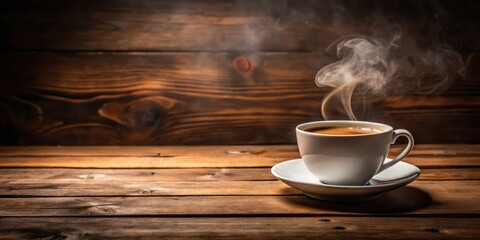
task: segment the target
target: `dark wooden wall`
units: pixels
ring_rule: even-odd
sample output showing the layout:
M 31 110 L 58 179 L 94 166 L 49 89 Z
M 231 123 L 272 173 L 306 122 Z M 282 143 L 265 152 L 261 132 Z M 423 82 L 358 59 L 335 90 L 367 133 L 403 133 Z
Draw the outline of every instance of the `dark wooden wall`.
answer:
M 61 1 L 7 0 L 1 2 L 0 37 L 0 144 L 9 145 L 208 144 L 278 144 L 295 142 L 293 129 L 299 123 L 321 119 L 321 99 L 332 89 L 315 87 L 314 76 L 319 69 L 338 59 L 324 51 L 337 38 L 352 34 L 370 34 L 378 13 L 388 21 L 397 21 L 407 33 L 421 33 L 423 25 L 432 18 L 447 15 L 447 20 L 439 23 L 441 40 L 460 53 L 467 65 L 464 78 L 458 78 L 449 89 L 439 95 L 431 96 L 414 93 L 383 97 L 354 99 L 360 119 L 385 122 L 397 128 L 408 128 L 414 135 L 418 143 L 479 143 L 480 98 L 479 13 L 480 7 L 476 1 L 258 1 L 193 1 L 103 0 Z

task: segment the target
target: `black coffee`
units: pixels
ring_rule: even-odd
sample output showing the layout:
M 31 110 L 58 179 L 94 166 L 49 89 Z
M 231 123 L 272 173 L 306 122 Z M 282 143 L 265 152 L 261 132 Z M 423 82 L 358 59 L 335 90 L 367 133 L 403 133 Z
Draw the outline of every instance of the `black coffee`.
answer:
M 373 128 L 357 127 L 312 127 L 314 128 L 309 128 L 304 131 L 306 131 L 319 134 L 336 135 L 360 135 L 373 134 L 382 132 L 381 130 Z

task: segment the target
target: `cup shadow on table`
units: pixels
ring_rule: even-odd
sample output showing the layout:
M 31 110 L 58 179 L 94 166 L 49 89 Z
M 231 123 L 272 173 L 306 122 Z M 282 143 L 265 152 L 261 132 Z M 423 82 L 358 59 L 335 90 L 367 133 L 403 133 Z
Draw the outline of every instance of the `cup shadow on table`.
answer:
M 413 212 L 428 207 L 433 202 L 431 196 L 426 192 L 415 187 L 407 186 L 386 193 L 380 197 L 374 200 L 361 202 L 330 202 L 313 199 L 304 195 L 300 198 L 285 198 L 289 203 L 295 205 L 315 209 L 351 213 L 389 214 Z

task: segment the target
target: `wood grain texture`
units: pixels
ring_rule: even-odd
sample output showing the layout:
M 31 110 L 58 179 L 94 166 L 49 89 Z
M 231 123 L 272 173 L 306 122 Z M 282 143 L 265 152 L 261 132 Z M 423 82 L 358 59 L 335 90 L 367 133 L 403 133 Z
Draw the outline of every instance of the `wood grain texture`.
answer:
M 118 215 L 125 216 L 146 215 L 167 216 L 194 215 L 198 216 L 205 215 L 213 216 L 240 215 L 252 216 L 259 215 L 314 215 L 349 215 L 398 214 L 402 213 L 403 216 L 422 215 L 451 215 L 478 216 L 480 209 L 478 204 L 480 181 L 420 181 L 412 183 L 408 186 L 387 193 L 380 198 L 369 202 L 342 205 L 337 203 L 322 202 L 303 196 L 249 196 L 246 191 L 240 196 L 163 196 L 131 197 L 82 197 L 24 198 L 18 197 L 0 198 L 0 216 L 67 216 L 100 215 L 113 216 Z M 285 185 L 285 191 L 291 191 L 289 187 Z
M 128 182 L 165 182 L 186 181 L 190 182 L 215 181 L 268 181 L 277 179 L 271 174 L 270 168 L 207 168 L 185 169 L 85 169 L 53 168 L 0 168 L 0 174 L 3 181 L 1 184 L 28 183 L 39 183 L 46 181 L 60 183 L 92 183 L 96 182 L 125 184 Z M 420 177 L 416 181 L 429 180 L 434 180 L 438 181 L 449 180 L 480 180 L 480 172 L 475 168 L 449 168 L 429 169 L 422 168 Z
M 331 42 L 345 35 L 370 35 L 381 31 L 378 23 L 391 22 L 391 28 L 402 26 L 404 35 L 422 36 L 424 42 L 430 42 L 430 38 L 447 43 L 459 50 L 477 50 L 479 46 L 477 30 L 479 4 L 474 1 L 458 1 L 454 3 L 447 1 L 393 1 L 372 2 L 368 1 L 336 1 L 332 0 L 314 1 L 178 1 L 126 1 L 112 0 L 99 2 L 92 0 L 77 2 L 68 2 L 52 0 L 44 1 L 13 1 L 1 1 L 5 12 L 1 26 L 5 37 L 3 46 L 8 49 L 65 50 L 104 50 L 219 51 L 323 51 Z
M 174 157 L 140 157 L 136 158 L 128 157 L 46 157 L 5 157 L 0 159 L 0 167 L 7 168 L 15 167 L 34 168 L 44 168 L 48 167 L 53 168 L 105 168 L 109 169 L 122 168 L 142 169 L 155 168 L 217 168 L 232 167 L 236 168 L 241 167 L 271 167 L 276 164 L 291 159 L 284 156 L 272 158 L 253 158 L 249 156 L 244 156 L 225 158 L 223 157 L 219 158 L 208 156 L 195 157 L 178 155 Z M 439 157 L 427 158 L 423 157 L 419 158 L 411 157 L 407 157 L 403 161 L 422 167 L 430 168 L 451 167 L 476 167 L 480 166 L 479 157 L 455 157 L 445 158 Z
M 413 236 L 417 239 L 475 239 L 479 233 L 478 226 L 480 222 L 478 218 L 469 219 L 449 218 L 412 218 L 404 217 L 400 218 L 370 217 L 346 217 L 331 216 L 327 217 L 314 217 L 268 218 L 264 217 L 248 218 L 150 218 L 143 217 L 137 218 L 57 218 L 46 217 L 40 218 L 0 218 L 0 239 L 31 239 L 35 238 L 50 239 L 122 239 L 126 238 L 145 239 L 161 238 L 162 239 L 257 239 L 261 238 L 278 239 L 289 239 L 301 237 L 303 239 L 360 239 L 368 236 L 368 239 L 405 239 Z
M 0 168 L 0 172 L 1 178 L 5 183 L 18 180 L 25 181 L 39 182 L 43 180 L 53 181 L 57 180 L 67 182 L 95 182 L 100 181 L 121 183 L 126 181 L 139 182 L 147 182 L 151 181 L 156 182 L 193 181 L 195 182 L 210 181 L 267 181 L 276 179 L 271 173 L 269 168 L 207 168 L 185 169 L 79 169 L 57 168 Z M 478 177 L 476 173 L 472 173 L 464 169 L 465 175 L 458 175 L 457 179 L 475 179 Z M 450 169 L 455 170 L 463 171 L 461 169 Z M 438 174 L 445 176 L 449 174 Z
M 0 59 L 2 80 L 0 84 L 0 133 L 3 144 L 26 145 L 38 144 L 43 145 L 126 145 L 225 144 L 270 144 L 293 143 L 295 139 L 293 128 L 299 123 L 321 119 L 321 99 L 332 89 L 315 87 L 314 77 L 318 69 L 334 60 L 322 53 L 117 53 L 102 54 L 90 53 L 73 54 L 45 53 L 2 53 Z M 456 81 L 450 89 L 441 95 L 429 96 L 415 90 L 415 82 L 407 86 L 411 93 L 381 97 L 365 97 L 363 92 L 357 92 L 353 100 L 355 112 L 361 119 L 388 123 L 397 128 L 406 128 L 412 132 L 418 143 L 478 143 L 480 130 L 477 126 L 480 116 L 480 88 L 476 65 L 471 65 L 466 78 Z M 480 62 L 478 54 L 473 56 L 472 62 Z M 426 81 L 427 86 L 436 83 Z
M 476 52 L 480 46 L 478 28 L 480 4 L 476 1 L 367 1 L 308 0 L 304 1 L 247 1 L 225 0 L 184 1 L 118 0 L 68 2 L 55 0 L 36 1 L 32 0 L 19 1 L 8 0 L 0 2 L 0 33 L 3 37 L 0 42 L 0 145 L 158 145 L 275 144 L 294 143 L 293 128 L 299 123 L 320 119 L 321 100 L 330 89 L 319 89 L 314 86 L 314 76 L 319 69 L 336 60 L 332 51 L 326 51 L 327 47 L 342 37 L 363 35 L 384 38 L 396 33 L 394 29 L 400 29 L 403 37 L 417 40 L 421 51 L 426 46 L 438 46 L 459 51 L 467 64 L 465 79 L 455 81 L 449 89 L 440 95 L 427 96 L 423 88 L 437 84 L 419 72 L 422 84 L 416 81 L 401 84 L 405 89 L 391 87 L 393 93 L 384 98 L 370 98 L 358 91 L 354 97 L 354 110 L 359 119 L 384 122 L 399 128 L 407 128 L 415 135 L 417 143 L 479 143 L 480 130 L 477 126 L 480 119 L 480 86 L 478 82 L 480 58 Z
M 268 167 L 256 168 L 229 168 L 244 161 L 251 165 L 267 162 L 298 154 L 294 145 L 275 146 L 226 146 L 100 147 L 0 147 L 0 162 L 10 159 L 19 161 L 14 168 L 0 168 L 0 239 L 112 239 L 125 238 L 148 239 L 156 238 L 169 239 L 201 238 L 216 239 L 251 239 L 267 238 L 283 239 L 300 238 L 304 239 L 335 238 L 404 239 L 475 239 L 480 232 L 478 228 L 480 212 L 478 204 L 480 183 L 478 167 L 480 151 L 479 145 L 418 145 L 410 156 L 422 167 L 422 175 L 418 180 L 406 186 L 387 193 L 378 199 L 368 202 L 343 204 L 313 200 L 273 178 Z M 111 166 L 122 166 L 113 162 L 114 158 L 135 161 L 161 156 L 166 160 L 180 156 L 187 162 L 198 162 L 197 168 L 136 169 L 26 168 L 18 167 L 27 159 L 41 162 L 50 159 L 61 161 L 69 158 L 88 159 L 92 162 L 110 158 Z M 227 168 L 211 168 L 208 159 L 234 163 Z M 390 153 L 396 154 L 402 146 L 395 146 Z M 470 160 L 468 168 L 458 159 Z M 183 165 L 180 159 L 176 164 Z
M 260 157 L 276 157 L 295 158 L 299 157 L 298 150 L 296 145 L 237 145 L 223 146 L 218 146 L 121 146 L 88 146 L 84 147 L 74 146 L 59 146 L 55 147 L 41 146 L 0 146 L 0 156 L 23 157 L 57 157 L 68 156 L 75 157 L 80 156 L 103 157 L 153 157 L 183 155 L 190 155 L 198 157 L 208 155 L 212 155 L 228 157 L 237 156 L 248 156 L 253 158 Z M 480 144 L 416 144 L 411 152 L 408 156 L 415 157 L 474 157 L 480 155 Z M 398 154 L 403 150 L 403 146 L 399 145 L 392 145 L 390 149 L 391 156 Z
M 217 196 L 242 195 L 254 196 L 257 195 L 263 196 L 270 195 L 301 195 L 301 192 L 292 188 L 288 188 L 282 183 L 278 181 L 215 181 L 187 182 L 184 180 L 178 180 L 174 182 L 156 181 L 140 182 L 133 179 L 113 182 L 105 181 L 68 181 L 48 180 L 44 179 L 36 181 L 12 181 L 4 183 L 0 183 L 0 196 L 32 197 L 33 196 L 60 197 L 97 196 L 208 196 L 212 195 Z M 184 174 L 188 174 L 187 170 Z
M 4 156 L 0 155 L 0 167 L 53 167 L 76 168 L 140 168 L 144 169 L 153 168 L 188 168 L 259 167 L 269 167 L 286 160 L 300 158 L 296 146 L 182 146 L 163 146 L 161 147 L 106 147 L 90 148 L 74 147 L 61 147 L 57 148 L 39 147 L 25 147 L 25 153 L 18 152 L 23 147 L 2 147 L 0 152 L 6 152 Z M 478 152 L 480 149 L 478 145 L 418 145 L 418 150 L 415 150 L 404 160 L 422 168 L 465 167 L 480 167 Z M 397 153 L 399 148 L 395 147 L 392 151 L 393 156 Z M 434 146 L 439 146 L 436 150 Z M 38 148 L 39 152 L 35 153 Z M 118 151 L 115 149 L 123 149 Z
M 274 178 L 270 172 L 270 168 L 262 169 L 156 169 L 134 170 L 106 170 L 56 169 L 0 169 L 2 176 L 0 183 L 0 196 L 33 197 L 50 197 L 101 196 L 174 196 L 244 195 L 300 195 L 301 192 L 287 186 Z M 480 172 L 476 169 L 426 169 L 416 181 L 424 181 L 433 180 L 437 181 L 458 180 L 480 180 Z

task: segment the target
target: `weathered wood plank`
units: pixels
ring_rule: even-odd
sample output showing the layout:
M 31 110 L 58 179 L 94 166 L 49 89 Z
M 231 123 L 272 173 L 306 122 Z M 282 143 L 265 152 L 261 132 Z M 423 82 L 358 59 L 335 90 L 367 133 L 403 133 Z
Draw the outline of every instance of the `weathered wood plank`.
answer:
M 89 168 L 202 168 L 239 167 L 267 167 L 286 160 L 284 157 L 280 158 L 254 158 L 247 156 L 240 156 L 229 158 L 216 158 L 208 155 L 196 157 L 188 156 L 181 156 L 177 155 L 172 157 L 66 157 L 5 157 L 0 160 L 0 167 L 44 167 Z M 473 159 L 466 159 L 462 158 L 454 164 L 459 165 L 466 164 L 470 165 L 474 163 Z
M 185 169 L 85 169 L 53 168 L 0 168 L 0 180 L 5 184 L 9 184 L 13 182 L 20 182 L 22 183 L 46 181 L 60 183 L 84 183 L 100 182 L 121 184 L 135 182 L 165 182 L 186 181 L 190 182 L 205 181 L 268 181 L 277 179 L 271 174 L 269 166 L 266 168 L 207 168 Z M 447 180 L 480 180 L 480 171 L 476 168 L 436 168 L 432 169 L 422 169 L 421 174 L 417 181 L 428 180 L 442 181 Z
M 480 215 L 480 206 L 478 205 L 480 181 L 418 181 L 407 186 L 388 193 L 382 197 L 373 201 L 353 204 L 340 204 L 317 201 L 304 196 L 223 196 L 145 197 L 69 197 L 47 198 L 0 198 L 0 216 L 61 216 L 126 215 L 130 216 L 139 215 L 174 216 L 183 215 L 250 215 L 248 216 L 269 214 L 292 215 L 298 214 L 307 215 L 368 215 L 381 213 L 386 214 L 401 214 L 405 216 L 426 214 L 457 215 Z M 288 191 L 287 185 L 284 189 Z
M 205 156 L 195 157 L 178 155 L 173 157 L 65 157 L 0 157 L 0 167 L 44 167 L 67 168 L 158 168 L 206 168 L 241 167 L 270 167 L 278 163 L 291 159 L 283 156 L 268 158 L 257 158 L 246 156 L 241 156 L 228 158 L 211 156 Z M 421 157 L 408 157 L 403 160 L 420 167 L 434 168 L 449 167 L 476 167 L 480 166 L 479 157 L 459 157 L 439 158 L 433 157 L 429 158 Z
M 49 146 L 0 146 L 0 157 L 66 157 L 64 156 L 76 157 L 167 157 L 166 158 L 180 155 L 200 157 L 204 156 L 231 157 L 235 157 L 248 156 L 256 158 L 261 157 L 277 157 L 282 156 L 294 158 L 299 156 L 298 150 L 296 145 L 233 145 L 227 146 L 218 145 L 214 146 L 59 146 L 55 147 Z M 480 145 L 469 145 L 425 145 L 428 149 L 429 153 L 436 154 L 458 155 L 464 152 L 469 153 L 480 154 Z M 420 151 L 423 145 L 417 145 L 413 151 Z
M 149 157 L 170 156 L 179 154 L 199 156 L 206 155 L 215 155 L 227 157 L 234 156 L 247 155 L 253 157 L 257 156 L 266 157 L 276 157 L 281 156 L 295 158 L 299 157 L 297 145 L 239 145 L 223 146 L 218 146 L 93 146 L 59 146 L 55 147 L 47 146 L 0 146 L 0 156 L 31 157 L 77 156 L 106 157 Z M 409 156 L 422 157 L 459 157 L 476 156 L 480 154 L 480 144 L 416 144 Z M 396 145 L 392 145 L 390 151 L 391 156 L 399 153 L 403 150 L 403 146 Z
M 70 54 L 2 53 L 0 57 L 2 80 L 0 84 L 0 138 L 3 144 L 42 145 L 116 145 L 233 144 L 268 144 L 293 143 L 295 139 L 293 128 L 299 123 L 321 119 L 321 99 L 331 89 L 315 87 L 314 76 L 319 69 L 334 60 L 322 53 L 212 53 Z M 450 90 L 439 96 L 427 96 L 411 92 L 402 97 L 366 98 L 359 91 L 353 99 L 354 110 L 363 120 L 380 121 L 411 130 L 418 143 L 477 143 L 480 130 L 476 125 L 480 117 L 480 85 L 476 83 L 477 74 L 471 73 L 466 79 L 457 81 Z M 437 134 L 430 134 L 433 128 Z
M 78 196 L 152 196 L 187 195 L 191 196 L 220 195 L 297 195 L 302 193 L 292 188 L 286 188 L 285 184 L 278 181 L 271 175 L 269 167 L 262 169 L 157 169 L 135 170 L 111 170 L 51 169 L 0 169 L 0 196 L 16 196 L 20 197 L 43 196 L 69 197 Z M 476 169 L 446 169 L 426 169 L 417 181 L 433 180 L 437 181 L 456 180 L 480 180 L 480 171 Z
M 166 50 L 196 51 L 200 50 L 229 51 L 248 51 L 263 50 L 274 51 L 323 50 L 332 42 L 341 36 L 354 34 L 361 35 L 381 34 L 381 29 L 371 27 L 382 22 L 391 22 L 393 26 L 403 28 L 404 35 L 422 38 L 426 41 L 433 37 L 451 45 L 458 49 L 478 50 L 477 24 L 478 18 L 476 14 L 479 8 L 475 1 L 462 1 L 452 4 L 447 1 L 438 1 L 433 4 L 427 1 L 406 2 L 336 1 L 332 0 L 288 2 L 268 1 L 147 1 L 99 1 L 90 0 L 73 3 L 54 1 L 2 1 L 3 13 L 2 24 L 3 46 L 10 49 L 67 50 Z
M 80 169 L 58 168 L 0 168 L 0 177 L 1 181 L 30 181 L 55 180 L 69 182 L 83 181 L 88 182 L 105 181 L 110 183 L 115 182 L 119 183 L 124 182 L 140 182 L 149 181 L 157 182 L 188 181 L 260 181 L 277 180 L 271 173 L 269 168 L 207 168 L 185 169 Z M 450 174 L 439 172 L 439 178 L 450 176 L 460 179 L 476 179 L 476 172 L 469 173 L 475 169 L 450 169 L 457 170 L 457 174 L 453 173 Z M 459 173 L 466 173 L 461 175 Z
M 246 167 L 269 167 L 286 160 L 300 158 L 296 146 L 286 145 L 284 146 L 193 146 L 125 147 L 92 147 L 88 148 L 78 147 L 0 147 L 0 167 L 53 167 L 76 168 L 140 168 L 144 169 L 153 168 L 201 168 Z M 478 153 L 480 149 L 478 145 L 417 145 L 416 149 L 404 160 L 422 168 L 467 167 L 480 167 L 480 158 Z M 400 146 L 395 146 L 392 150 L 392 157 L 399 152 Z
M 368 237 L 368 239 L 475 239 L 479 233 L 480 219 L 444 218 L 390 218 L 386 219 L 382 217 L 316 217 L 268 218 L 264 217 L 244 218 L 106 218 L 0 218 L 0 238 L 11 239 L 31 239 L 35 238 L 50 239 L 77 239 L 115 239 L 132 238 L 151 239 L 155 238 L 168 239 L 240 239 L 257 239 L 261 238 L 278 239 L 289 239 L 301 237 L 303 239 L 358 239 Z
M 478 168 L 472 168 L 462 169 L 464 168 L 454 169 L 443 168 L 439 169 L 422 169 L 420 177 L 416 180 L 432 180 L 436 181 L 455 180 L 480 180 L 480 172 Z
M 320 119 L 320 94 L 329 90 L 314 87 L 315 64 L 327 64 L 325 57 L 319 58 L 320 54 L 311 55 L 299 53 L 297 63 L 293 55 L 281 54 L 260 54 L 246 55 L 231 53 L 167 53 L 145 55 L 125 54 L 104 55 L 88 54 L 72 55 L 2 54 L 0 60 L 5 77 L 16 81 L 0 81 L 1 91 L 9 94 L 1 99 L 1 105 L 4 136 L 15 135 L 9 138 L 27 144 L 79 144 L 86 145 L 119 144 L 206 144 L 279 143 L 294 140 L 292 127 L 307 119 Z M 288 65 L 293 72 L 284 70 Z M 17 66 L 24 66 L 20 73 Z
M 23 180 L 4 182 L 4 179 L 0 179 L 0 196 L 15 196 L 19 197 L 44 196 L 52 197 L 99 196 L 203 196 L 215 195 L 217 196 L 240 195 L 299 195 L 302 193 L 292 188 L 286 188 L 284 184 L 278 181 L 216 181 L 188 182 L 180 180 L 174 182 L 156 181 L 140 182 L 133 179 L 114 182 L 106 181 L 65 181 L 51 180 L 25 181 Z

